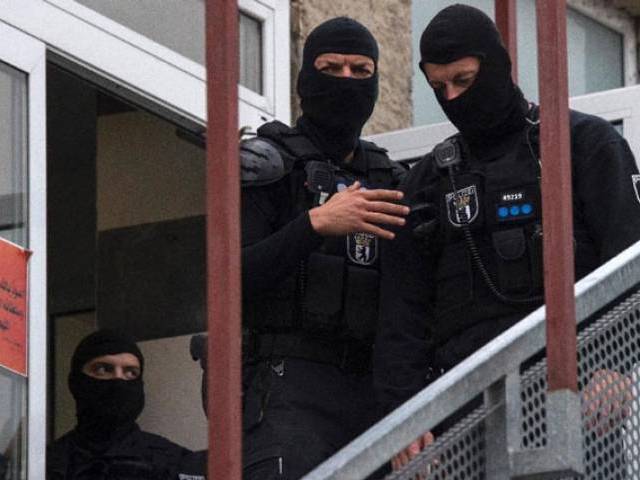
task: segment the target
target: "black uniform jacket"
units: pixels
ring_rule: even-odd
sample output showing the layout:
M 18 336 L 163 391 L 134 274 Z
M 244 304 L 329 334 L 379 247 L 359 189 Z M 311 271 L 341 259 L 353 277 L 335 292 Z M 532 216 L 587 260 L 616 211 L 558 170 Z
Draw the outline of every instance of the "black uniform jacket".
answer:
M 486 286 L 464 241 L 458 240 L 458 250 L 450 248 L 455 231 L 447 222 L 457 220 L 452 213 L 451 193 L 442 190 L 449 180 L 439 171 L 430 153 L 412 170 L 401 187 L 408 203 L 420 195 L 430 197 L 436 206 L 440 233 L 446 225 L 448 233 L 436 234 L 433 249 L 417 241 L 409 223 L 388 246 L 382 266 L 382 294 L 380 326 L 375 350 L 374 375 L 379 398 L 386 410 L 391 410 L 422 389 L 442 371 L 452 367 L 540 305 L 541 300 L 511 306 L 499 301 Z M 608 122 L 600 118 L 573 111 L 570 113 L 576 279 L 580 278 L 640 239 L 640 202 L 638 169 L 627 143 Z M 497 218 L 489 196 L 478 195 L 469 187 L 468 213 L 482 220 L 472 233 L 489 270 L 493 268 L 495 253 L 486 248 L 493 239 L 488 232 L 491 216 Z M 515 185 L 519 179 L 509 178 L 509 171 L 490 170 L 492 162 L 516 148 L 530 148 L 522 142 L 523 131 L 480 154 L 476 166 L 486 185 L 488 175 L 498 176 L 506 184 Z M 519 176 L 536 170 L 535 145 L 529 155 L 519 155 L 527 164 L 513 167 Z M 504 195 L 516 198 L 524 191 L 516 189 Z M 466 186 L 462 177 L 458 189 Z
M 266 297 L 274 295 L 289 299 L 290 294 L 288 282 L 294 277 L 300 266 L 300 262 L 308 259 L 311 254 L 321 248 L 325 240 L 313 230 L 308 212 L 314 203 L 314 197 L 305 186 L 306 178 L 304 167 L 307 160 L 327 161 L 319 152 L 310 154 L 305 158 L 296 158 L 275 136 L 265 137 L 260 136 L 263 126 L 258 132 L 259 136 L 274 146 L 281 153 L 288 172 L 279 180 L 266 185 L 256 186 L 249 185 L 242 188 L 242 270 L 243 302 L 261 302 Z M 368 142 L 361 141 L 361 147 L 356 149 L 353 160 L 347 165 L 338 166 L 353 180 L 367 178 L 371 170 L 389 171 L 389 183 L 371 184 L 370 188 L 396 188 L 405 171 L 403 167 L 397 165 L 386 157 L 385 151 Z M 301 136 L 299 132 L 280 124 L 285 136 Z M 369 266 L 377 269 L 377 254 Z M 335 243 L 346 244 L 346 239 L 337 239 Z M 347 251 L 337 253 L 346 257 Z
M 56 441 L 48 448 L 47 461 L 47 480 L 175 480 L 179 463 L 190 451 L 160 436 L 142 431 L 135 424 L 132 429 L 118 441 L 114 443 L 101 453 L 93 453 L 81 445 L 74 429 Z

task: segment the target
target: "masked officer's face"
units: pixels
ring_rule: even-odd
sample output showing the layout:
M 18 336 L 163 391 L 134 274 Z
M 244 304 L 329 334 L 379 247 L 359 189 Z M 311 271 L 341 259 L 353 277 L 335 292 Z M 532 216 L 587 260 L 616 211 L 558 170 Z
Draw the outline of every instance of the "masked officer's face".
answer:
M 314 62 L 314 67 L 319 71 L 325 74 L 337 77 L 360 79 L 364 79 L 372 77 L 375 72 L 375 66 L 374 62 L 371 58 L 364 55 L 356 54 L 324 53 L 317 56 Z
M 87 376 L 100 380 L 113 380 L 117 379 L 124 380 L 134 380 L 140 377 L 141 370 L 139 361 L 137 357 L 130 353 L 121 353 L 119 354 L 105 355 L 97 357 L 89 361 L 83 366 L 82 371 Z
M 480 68 L 480 61 L 477 57 L 468 56 L 447 64 L 424 63 L 422 67 L 430 86 L 446 100 L 450 101 L 462 95 L 475 81 Z

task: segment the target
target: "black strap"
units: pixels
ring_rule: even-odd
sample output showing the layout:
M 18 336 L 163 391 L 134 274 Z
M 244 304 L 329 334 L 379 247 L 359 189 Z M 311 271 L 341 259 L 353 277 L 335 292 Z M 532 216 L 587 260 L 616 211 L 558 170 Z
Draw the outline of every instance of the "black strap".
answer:
M 358 373 L 365 373 L 371 371 L 371 362 L 372 348 L 360 342 L 351 340 L 322 339 L 299 333 L 284 333 L 262 334 L 252 333 L 245 335 L 243 343 L 245 356 L 248 361 L 277 358 L 298 358 L 332 365 L 349 372 Z
M 323 160 L 324 156 L 321 153 L 313 144 L 309 138 L 296 129 L 289 127 L 283 123 L 278 121 L 274 121 L 265 124 L 258 129 L 258 135 L 272 140 L 285 148 L 297 160 L 307 160 L 313 158 Z

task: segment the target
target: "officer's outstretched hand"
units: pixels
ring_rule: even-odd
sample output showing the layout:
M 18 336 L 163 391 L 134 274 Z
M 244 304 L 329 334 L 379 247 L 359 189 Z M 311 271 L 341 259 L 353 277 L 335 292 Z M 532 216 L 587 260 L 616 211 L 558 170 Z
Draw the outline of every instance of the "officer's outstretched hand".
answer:
M 395 236 L 393 232 L 381 228 L 378 224 L 401 226 L 405 224 L 404 217 L 410 212 L 408 207 L 394 203 L 402 199 L 403 195 L 400 191 L 380 189 L 370 190 L 362 189 L 360 182 L 356 182 L 344 190 L 335 194 L 324 204 L 308 211 L 313 229 L 322 236 L 340 236 L 357 232 L 364 232 L 374 234 L 382 238 L 391 239 Z
M 583 418 L 587 431 L 595 432 L 596 436 L 602 436 L 621 425 L 631 414 L 631 404 L 634 399 L 632 380 L 628 377 L 613 370 L 600 369 L 596 371 L 582 392 L 582 402 Z
M 409 464 L 423 450 L 434 442 L 434 437 L 431 432 L 427 432 L 413 442 L 407 447 L 392 458 L 391 463 L 393 471 L 399 470 Z M 431 468 L 437 466 L 437 462 L 436 464 L 430 465 L 426 467 L 424 472 L 420 473 L 416 476 L 416 480 L 422 480 L 426 479 Z

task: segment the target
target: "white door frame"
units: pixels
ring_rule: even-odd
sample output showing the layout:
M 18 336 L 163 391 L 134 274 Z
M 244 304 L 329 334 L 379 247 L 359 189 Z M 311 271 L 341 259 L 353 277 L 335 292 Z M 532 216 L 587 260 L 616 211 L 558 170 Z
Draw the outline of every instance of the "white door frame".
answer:
M 640 85 L 578 96 L 570 99 L 570 107 L 579 111 L 599 116 L 611 122 L 622 121 L 624 136 L 628 142 L 636 158 L 636 162 L 640 163 Z M 387 149 L 391 158 L 395 160 L 405 160 L 416 159 L 431 151 L 435 145 L 457 131 L 450 122 L 411 128 L 369 136 L 370 140 Z
M 54 61 L 125 97 L 133 97 L 134 101 L 188 128 L 206 123 L 206 72 L 205 67 L 142 35 L 72 0 L 0 0 L 0 20 L 44 42 Z M 263 22 L 265 73 L 265 94 L 261 96 L 239 85 L 240 124 L 255 127 L 267 120 L 278 119 L 287 123 L 290 119 L 289 0 L 238 0 L 239 7 Z
M 27 469 L 29 478 L 45 478 L 47 366 L 47 343 L 46 212 L 46 121 L 45 67 L 46 53 L 44 44 L 0 21 L 0 60 L 20 70 L 28 75 L 27 103 L 28 107 L 28 162 L 27 166 L 28 182 L 28 248 L 33 251 L 29 264 L 28 295 L 29 300 L 28 313 L 28 357 L 27 446 Z

